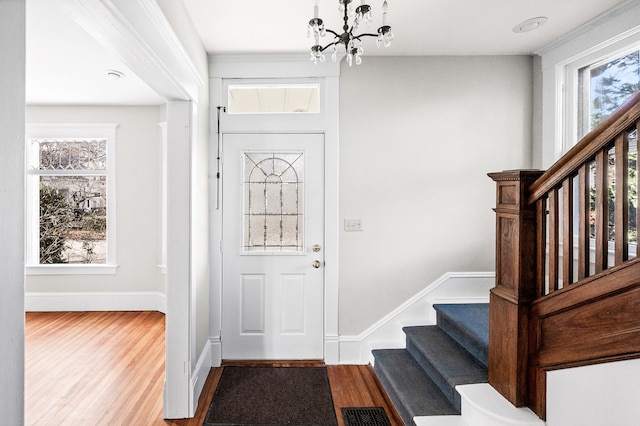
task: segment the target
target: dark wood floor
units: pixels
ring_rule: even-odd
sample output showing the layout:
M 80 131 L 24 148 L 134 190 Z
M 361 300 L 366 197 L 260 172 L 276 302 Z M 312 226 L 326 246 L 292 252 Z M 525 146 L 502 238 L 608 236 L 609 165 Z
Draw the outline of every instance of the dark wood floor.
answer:
M 221 374 L 223 367 L 211 369 L 200 398 L 194 419 L 162 420 L 162 389 L 164 377 L 164 315 L 156 312 L 65 312 L 61 313 L 26 313 L 25 424 L 33 425 L 201 425 Z M 403 425 L 382 390 L 370 366 L 350 365 L 327 366 L 339 426 L 344 426 L 340 412 L 340 407 L 384 407 L 393 425 Z M 291 363 L 270 363 L 267 365 L 288 365 Z M 319 365 L 306 362 L 295 365 Z

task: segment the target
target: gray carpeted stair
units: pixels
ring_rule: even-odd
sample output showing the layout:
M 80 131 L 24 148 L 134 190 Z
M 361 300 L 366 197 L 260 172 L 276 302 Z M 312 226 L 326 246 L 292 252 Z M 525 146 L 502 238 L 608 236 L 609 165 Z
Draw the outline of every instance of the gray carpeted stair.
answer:
M 412 424 L 412 417 L 420 415 L 447 415 L 459 413 L 438 387 L 430 378 L 409 352 L 403 349 L 374 350 L 375 362 L 374 369 L 380 381 L 384 387 L 403 421 L 408 425 Z
M 376 374 L 406 425 L 413 425 L 413 417 L 420 416 L 460 414 L 460 395 L 455 390 L 455 385 L 487 382 L 488 312 L 488 303 L 447 305 L 435 305 L 438 320 L 436 326 L 420 326 L 403 328 L 407 338 L 406 349 L 381 349 L 373 351 Z
M 476 304 L 446 304 L 434 305 L 437 315 L 437 324 L 441 328 L 458 343 L 461 345 L 486 367 L 489 363 L 487 362 L 489 333 L 488 335 L 489 303 L 478 303 Z

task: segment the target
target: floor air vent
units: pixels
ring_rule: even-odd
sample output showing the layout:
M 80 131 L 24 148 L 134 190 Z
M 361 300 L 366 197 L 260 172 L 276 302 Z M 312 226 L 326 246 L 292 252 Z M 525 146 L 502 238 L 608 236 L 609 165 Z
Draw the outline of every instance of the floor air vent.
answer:
M 383 408 L 381 407 L 351 407 L 347 408 L 341 408 L 344 421 L 346 426 L 391 426 L 390 422 Z

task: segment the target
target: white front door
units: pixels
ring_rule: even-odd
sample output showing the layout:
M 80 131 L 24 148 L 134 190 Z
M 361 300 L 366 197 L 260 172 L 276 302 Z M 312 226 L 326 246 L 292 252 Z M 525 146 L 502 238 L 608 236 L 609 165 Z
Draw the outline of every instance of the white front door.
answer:
M 324 334 L 324 246 L 324 134 L 224 134 L 223 139 L 223 268 L 222 357 L 227 360 L 254 359 L 276 360 L 295 359 L 322 359 Z

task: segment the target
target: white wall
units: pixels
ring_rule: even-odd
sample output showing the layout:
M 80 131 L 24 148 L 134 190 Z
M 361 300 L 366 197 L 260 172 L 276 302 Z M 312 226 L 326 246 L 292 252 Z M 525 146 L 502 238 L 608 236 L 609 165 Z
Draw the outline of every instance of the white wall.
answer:
M 640 417 L 640 393 L 638 387 L 640 380 L 640 360 L 630 360 L 547 372 L 547 426 L 600 426 L 604 425 L 627 426 L 634 426 L 638 424 Z
M 164 120 L 164 106 L 109 106 L 105 107 L 91 106 L 28 106 L 26 116 L 27 123 L 116 123 L 116 173 L 117 221 L 116 241 L 118 269 L 115 275 L 74 275 L 26 276 L 26 293 L 113 292 L 156 292 L 164 294 L 165 290 L 164 278 L 159 267 L 161 263 L 161 157 L 162 153 L 161 130 L 158 123 Z
M 0 369 L 0 411 L 3 421 L 9 425 L 21 425 L 24 421 L 24 280 L 24 116 L 25 90 L 25 0 L 10 0 L 0 2 L 0 51 L 2 55 L 0 70 L 0 144 L 2 151 L 0 158 L 0 233 L 2 240 L 0 247 L 0 342 L 2 365 Z
M 340 219 L 362 219 L 363 232 L 340 232 L 340 335 L 357 335 L 446 272 L 461 271 L 490 271 L 494 270 L 495 222 L 495 185 L 485 173 L 510 169 L 531 167 L 532 63 L 531 57 L 366 57 L 361 67 L 342 66 L 340 85 Z

